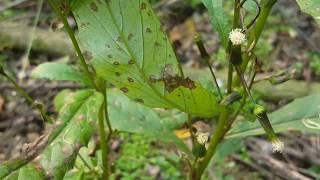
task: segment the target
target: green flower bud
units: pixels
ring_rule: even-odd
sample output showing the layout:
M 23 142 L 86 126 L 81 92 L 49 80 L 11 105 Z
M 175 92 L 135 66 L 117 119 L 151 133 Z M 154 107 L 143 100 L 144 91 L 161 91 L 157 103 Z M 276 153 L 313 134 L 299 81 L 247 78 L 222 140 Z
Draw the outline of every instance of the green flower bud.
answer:
M 195 141 L 194 146 L 192 150 L 193 155 L 198 158 L 200 158 L 204 157 L 207 151 L 205 145 L 203 145 L 197 142 L 196 143 Z
M 260 105 L 255 105 L 254 112 L 254 113 L 258 119 L 261 125 L 265 131 L 267 136 L 271 142 L 273 147 L 273 151 L 276 152 L 281 152 L 284 146 L 283 141 L 282 143 L 276 135 L 272 127 L 269 119 L 267 115 L 267 113 L 264 107 Z

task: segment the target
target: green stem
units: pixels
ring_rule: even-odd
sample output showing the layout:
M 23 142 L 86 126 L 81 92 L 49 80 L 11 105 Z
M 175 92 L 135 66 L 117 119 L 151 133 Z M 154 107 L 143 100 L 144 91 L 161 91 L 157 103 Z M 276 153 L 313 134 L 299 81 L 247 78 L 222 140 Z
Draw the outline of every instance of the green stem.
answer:
M 29 94 L 22 89 L 16 81 L 3 71 L 0 73 L 5 77 L 13 84 L 16 91 L 21 95 L 32 105 L 38 110 L 42 117 L 45 122 L 53 123 L 53 120 L 49 117 L 41 104 L 37 103 L 36 102 Z
M 259 16 L 256 21 L 251 33 L 250 32 L 248 43 L 249 46 L 253 43 L 257 44 L 265 25 L 268 17 L 269 16 L 273 6 L 277 1 L 278 0 L 263 0 L 259 3 L 263 6 L 261 6 L 261 10 Z M 243 61 L 241 65 L 241 68 L 242 72 L 245 72 L 245 70 L 251 58 L 250 53 L 249 51 L 249 53 L 245 53 L 243 56 Z M 233 85 L 238 86 L 240 83 L 240 79 L 237 75 L 234 79 Z M 255 48 L 253 47 L 250 49 L 252 50 Z
M 99 113 L 99 128 L 100 146 L 102 155 L 103 171 L 103 178 L 104 180 L 108 180 L 109 178 L 109 172 L 108 155 L 108 149 L 106 135 L 104 127 L 104 109 L 105 108 L 101 107 Z M 107 102 L 104 102 L 103 106 L 105 106 L 105 103 Z
M 86 75 L 89 79 L 92 86 L 96 88 L 97 88 L 93 77 L 89 70 L 89 68 L 86 62 L 83 54 L 76 39 L 74 32 L 70 26 L 67 20 L 67 16 L 59 9 L 59 7 L 54 0 L 48 0 L 49 3 L 55 12 L 56 14 L 63 23 L 66 30 L 70 38 L 80 60 L 80 63 L 83 70 Z M 67 11 L 66 9 L 65 11 Z
M 227 109 L 227 107 L 223 107 L 219 118 L 218 125 L 214 134 L 210 142 L 207 153 L 206 154 L 202 161 L 200 162 L 196 172 L 196 179 L 199 180 L 200 180 L 202 175 L 209 163 L 211 159 L 215 152 L 218 145 L 221 141 L 223 138 L 224 132 L 226 131 L 225 128 L 227 126 L 225 126 L 228 120 L 229 115 L 228 115 L 229 113 Z
M 109 132 L 107 141 L 108 140 L 109 141 L 111 137 L 113 132 L 111 124 L 109 117 L 108 106 L 107 92 L 106 87 L 105 87 L 103 92 L 105 104 L 104 105 L 105 111 L 104 109 L 105 114 L 105 118 Z

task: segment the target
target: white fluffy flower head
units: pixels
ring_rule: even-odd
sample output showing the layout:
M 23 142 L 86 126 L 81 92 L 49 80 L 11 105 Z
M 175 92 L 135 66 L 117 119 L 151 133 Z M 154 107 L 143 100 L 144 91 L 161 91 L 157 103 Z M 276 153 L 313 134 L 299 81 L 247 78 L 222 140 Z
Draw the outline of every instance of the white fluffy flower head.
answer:
M 246 37 L 244 33 L 242 33 L 242 29 L 236 28 L 237 29 L 233 29 L 229 34 L 229 38 L 233 45 L 240 45 L 246 42 Z
M 277 138 L 273 140 L 272 141 L 273 152 L 280 152 L 281 153 L 284 147 L 284 143 L 280 140 Z
M 204 143 L 207 143 L 209 139 L 209 133 L 198 133 L 196 136 L 196 138 L 199 144 L 204 145 L 206 144 Z

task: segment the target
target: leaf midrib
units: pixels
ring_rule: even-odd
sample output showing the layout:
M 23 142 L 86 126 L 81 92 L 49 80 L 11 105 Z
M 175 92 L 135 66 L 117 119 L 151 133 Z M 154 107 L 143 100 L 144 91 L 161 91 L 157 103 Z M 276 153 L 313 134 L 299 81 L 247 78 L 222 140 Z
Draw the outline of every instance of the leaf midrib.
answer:
M 115 26 L 121 37 L 125 46 L 127 49 L 130 56 L 134 58 L 132 59 L 135 63 L 134 64 L 139 71 L 140 74 L 144 80 L 151 88 L 153 92 L 164 100 L 172 106 L 177 108 L 181 110 L 185 110 L 182 107 L 171 101 L 160 93 L 157 89 L 153 86 L 145 75 L 144 71 L 140 68 L 137 62 L 137 59 L 132 52 L 131 47 L 130 49 L 127 40 L 124 36 L 122 30 L 121 32 L 116 22 L 113 13 L 110 6 L 107 2 L 105 2 L 107 6 L 109 12 L 111 16 L 112 22 Z M 143 34 L 143 23 L 141 11 L 139 11 L 142 27 L 142 36 Z M 144 57 L 145 53 L 143 52 L 143 63 L 144 61 Z M 139 7 L 141 3 L 141 1 L 140 0 L 139 1 Z M 143 46 L 143 50 L 144 50 L 144 44 Z M 143 41 L 143 45 L 144 43 L 144 38 Z M 121 7 L 120 10 L 121 11 L 122 11 Z

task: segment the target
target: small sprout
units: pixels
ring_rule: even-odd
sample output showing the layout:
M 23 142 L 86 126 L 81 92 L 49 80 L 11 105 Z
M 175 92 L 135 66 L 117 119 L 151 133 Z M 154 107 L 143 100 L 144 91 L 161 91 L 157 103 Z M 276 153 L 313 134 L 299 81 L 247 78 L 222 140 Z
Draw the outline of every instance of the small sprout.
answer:
M 240 45 L 245 43 L 246 41 L 246 37 L 244 33 L 243 34 L 242 29 L 236 28 L 237 29 L 233 29 L 229 34 L 229 38 L 233 45 Z

